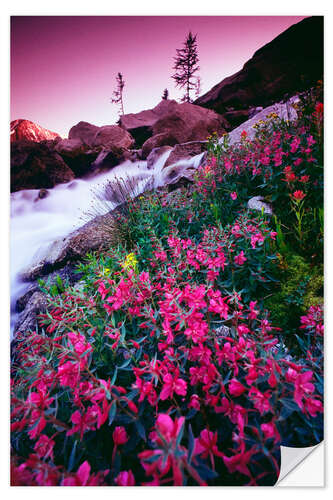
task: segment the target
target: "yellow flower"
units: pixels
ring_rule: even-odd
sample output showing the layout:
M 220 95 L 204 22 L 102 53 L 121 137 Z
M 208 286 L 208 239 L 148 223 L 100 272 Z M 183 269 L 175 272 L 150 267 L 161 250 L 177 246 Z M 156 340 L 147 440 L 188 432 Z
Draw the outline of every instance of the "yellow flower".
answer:
M 125 260 L 122 264 L 123 269 L 127 270 L 130 269 L 137 271 L 137 266 L 138 262 L 134 253 L 132 252 L 126 256 Z
M 110 269 L 108 268 L 103 268 L 101 272 L 98 275 L 102 277 L 104 276 L 108 276 L 110 273 Z

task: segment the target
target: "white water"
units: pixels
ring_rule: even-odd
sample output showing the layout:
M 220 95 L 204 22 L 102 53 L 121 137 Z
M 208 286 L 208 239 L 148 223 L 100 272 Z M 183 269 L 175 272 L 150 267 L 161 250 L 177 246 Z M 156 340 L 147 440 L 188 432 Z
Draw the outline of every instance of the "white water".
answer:
M 135 186 L 135 196 L 146 190 L 164 185 L 171 169 L 179 164 L 197 169 L 203 155 L 198 155 L 188 160 L 184 160 L 164 169 L 162 169 L 171 151 L 168 151 L 158 158 L 152 169 L 148 170 L 146 161 L 134 162 L 127 161 L 107 172 L 88 179 L 77 179 L 68 183 L 59 185 L 49 190 L 49 195 L 41 200 L 38 196 L 39 189 L 17 191 L 11 195 L 11 230 L 10 234 L 11 256 L 10 266 L 11 286 L 11 323 L 12 329 L 18 317 L 14 310 L 17 299 L 29 288 L 29 283 L 22 282 L 20 275 L 34 263 L 40 261 L 53 241 L 64 237 L 87 222 L 87 214 L 91 211 L 96 211 L 96 204 L 99 215 L 105 213 L 117 206 L 117 200 L 109 201 L 103 199 L 103 190 L 108 183 L 118 179 L 131 179 Z M 98 203 L 97 193 L 102 201 Z

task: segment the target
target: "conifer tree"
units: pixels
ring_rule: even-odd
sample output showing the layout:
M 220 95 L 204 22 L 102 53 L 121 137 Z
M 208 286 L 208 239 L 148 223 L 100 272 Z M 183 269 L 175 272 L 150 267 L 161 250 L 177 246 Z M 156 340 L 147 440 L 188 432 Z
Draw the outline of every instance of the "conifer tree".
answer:
M 169 96 L 169 92 L 167 88 L 165 88 L 163 93 L 162 98 L 163 100 L 167 100 Z
M 183 49 L 176 49 L 177 55 L 175 58 L 175 64 L 173 68 L 176 72 L 171 76 L 175 81 L 176 87 L 185 88 L 185 93 L 182 100 L 186 102 L 191 102 L 191 91 L 195 88 L 197 81 L 196 74 L 199 70 L 198 61 L 199 61 L 197 45 L 197 35 L 193 35 L 190 31 L 184 43 Z
M 123 78 L 123 76 L 119 71 L 116 77 L 116 90 L 113 91 L 113 96 L 111 99 L 111 103 L 114 103 L 119 105 L 120 111 L 120 115 L 124 115 L 123 96 L 123 90 L 125 86 L 125 82 Z

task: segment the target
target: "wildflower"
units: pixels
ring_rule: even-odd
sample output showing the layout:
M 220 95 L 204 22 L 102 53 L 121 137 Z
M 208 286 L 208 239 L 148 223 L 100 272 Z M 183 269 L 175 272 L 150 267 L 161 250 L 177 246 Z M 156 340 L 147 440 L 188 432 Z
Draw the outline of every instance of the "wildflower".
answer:
M 294 191 L 292 195 L 296 201 L 300 201 L 304 199 L 306 195 L 302 190 L 298 190 Z
M 75 475 L 68 477 L 63 480 L 61 484 L 64 486 L 95 486 L 102 485 L 104 477 L 110 472 L 107 470 L 100 472 L 95 475 L 90 473 L 91 467 L 88 461 L 84 461 L 79 468 L 75 474 Z
M 155 424 L 156 429 L 162 436 L 166 441 L 170 443 L 173 439 L 177 438 L 179 434 L 184 423 L 185 419 L 184 417 L 176 418 L 174 422 L 169 415 L 165 414 L 159 414 L 156 421 L 156 426 Z M 155 440 L 158 440 L 156 436 Z
M 124 444 L 128 441 L 128 436 L 124 427 L 123 426 L 119 426 L 117 427 L 116 427 L 113 433 L 113 439 L 114 443 L 116 446 Z
M 244 129 L 241 133 L 241 139 L 246 139 L 247 135 L 248 135 L 246 131 Z
M 244 251 L 242 250 L 236 257 L 235 255 L 234 261 L 236 264 L 240 266 L 244 264 L 244 263 L 247 259 L 244 255 Z
M 73 428 L 67 431 L 67 435 L 71 435 L 77 432 L 81 433 L 80 434 L 81 441 L 84 433 L 91 430 L 94 430 L 96 422 L 97 416 L 96 412 L 90 406 L 87 411 L 83 412 L 83 414 L 77 409 L 71 416 L 71 420 L 73 424 Z
M 314 384 L 310 381 L 313 376 L 313 372 L 310 370 L 296 375 L 294 382 L 294 398 L 296 402 L 302 411 L 304 408 L 303 400 L 305 396 L 314 392 L 315 388 Z
M 251 474 L 248 468 L 249 463 L 252 455 L 256 453 L 256 449 L 254 447 L 247 451 L 245 451 L 245 445 L 241 449 L 240 453 L 237 453 L 231 457 L 223 456 L 223 460 L 230 474 L 231 474 L 237 471 L 247 476 L 251 477 Z
M 270 411 L 271 409 L 270 402 L 269 404 L 269 399 L 271 395 L 270 391 L 266 391 L 265 393 L 260 392 L 259 390 L 252 386 L 249 392 L 249 397 L 253 402 L 254 406 L 260 413 L 262 415 Z
M 203 429 L 200 434 L 200 437 L 195 439 L 195 444 L 194 455 L 199 455 L 205 458 L 211 457 L 210 459 L 213 469 L 215 469 L 214 456 L 223 457 L 223 453 L 220 452 L 217 447 L 217 441 L 218 437 L 217 432 L 212 432 L 207 429 Z
M 134 253 L 132 252 L 126 256 L 125 260 L 122 264 L 123 269 L 127 270 L 131 269 L 134 271 L 136 271 L 138 262 Z
M 317 399 L 309 397 L 305 401 L 305 408 L 312 417 L 314 417 L 318 414 L 316 413 L 322 413 L 323 411 L 323 406 L 321 401 Z
M 262 243 L 264 240 L 264 238 L 261 233 L 257 233 L 251 236 L 251 245 L 254 250 L 255 248 L 257 243 Z
M 173 397 L 174 392 L 179 395 L 185 396 L 187 392 L 187 383 L 182 379 L 178 377 L 178 372 L 176 371 L 174 375 L 167 373 L 163 378 L 163 382 L 164 384 L 160 396 L 161 400 L 165 400 Z
M 127 471 L 121 471 L 117 476 L 114 481 L 117 486 L 135 486 L 135 479 L 133 474 L 131 470 Z
M 246 390 L 246 389 L 237 379 L 233 378 L 229 383 L 229 386 L 228 386 L 230 394 L 236 397 L 238 397 L 243 394 Z
M 280 436 L 275 426 L 272 422 L 268 423 L 265 423 L 261 424 L 261 429 L 264 435 L 265 439 L 275 438 L 274 439 L 274 441 L 277 442 L 280 440 Z
M 230 192 L 230 196 L 232 200 L 236 200 L 237 198 L 237 193 L 236 192 L 232 192 L 231 194 Z
M 51 458 L 52 461 L 53 459 L 53 450 L 55 443 L 55 441 L 51 439 L 46 435 L 42 434 L 39 438 L 34 447 L 34 449 L 36 453 L 39 458 L 44 459 Z

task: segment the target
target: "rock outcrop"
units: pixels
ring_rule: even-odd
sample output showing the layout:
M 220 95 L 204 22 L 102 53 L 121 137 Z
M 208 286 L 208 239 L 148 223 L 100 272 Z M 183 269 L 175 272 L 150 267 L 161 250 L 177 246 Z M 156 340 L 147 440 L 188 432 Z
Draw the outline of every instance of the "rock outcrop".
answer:
M 56 149 L 62 156 L 73 170 L 77 176 L 90 172 L 96 172 L 96 170 L 109 169 L 130 158 L 131 154 L 129 150 L 134 144 L 134 140 L 130 134 L 122 128 L 116 125 L 109 125 L 98 127 L 86 122 L 80 122 L 69 130 L 69 139 L 66 139 L 57 144 Z
M 60 183 L 68 182 L 74 178 L 74 173 L 64 161 L 60 155 L 41 142 L 23 141 L 16 141 L 11 143 L 11 192 L 23 189 L 47 188 L 51 188 Z
M 58 269 L 62 268 L 69 263 L 82 259 L 87 253 L 96 250 L 108 248 L 111 244 L 115 243 L 114 221 L 114 217 L 110 212 L 109 214 L 98 216 L 64 238 L 54 241 L 49 247 L 45 255 L 42 259 L 35 262 L 25 271 L 20 274 L 23 281 L 32 281 L 38 278 L 49 274 Z
M 207 149 L 207 141 L 192 141 L 185 143 L 181 144 L 177 144 L 172 150 L 170 154 L 165 163 L 164 168 L 165 168 L 181 160 L 189 159 L 206 151 Z
M 129 131 L 136 141 L 137 146 L 141 146 L 144 142 L 143 153 L 147 155 L 155 147 L 165 145 L 170 145 L 192 141 L 204 140 L 213 132 L 217 132 L 220 136 L 226 129 L 226 121 L 215 112 L 190 103 L 178 103 L 173 100 L 162 100 L 156 107 L 150 110 L 146 110 L 136 114 L 123 115 L 119 122 L 120 126 Z M 152 137 L 151 146 L 147 140 Z M 153 138 L 158 135 L 159 137 Z
M 27 140 L 37 142 L 48 140 L 53 140 L 61 137 L 56 133 L 44 128 L 37 124 L 31 121 L 24 119 L 18 119 L 10 122 L 10 141 L 12 142 L 20 140 Z
M 276 114 L 278 118 L 284 119 L 286 121 L 293 121 L 297 119 L 297 112 L 294 106 L 299 100 L 298 96 L 294 96 L 284 102 L 277 103 L 267 107 L 257 113 L 251 118 L 246 121 L 236 128 L 231 131 L 228 135 L 230 144 L 236 143 L 240 141 L 242 132 L 246 131 L 248 139 L 253 139 L 255 135 L 256 131 L 254 126 L 260 121 L 266 121 L 272 113 Z M 219 140 L 222 142 L 222 139 Z
M 146 159 L 154 149 L 162 147 L 174 146 L 178 142 L 176 138 L 171 133 L 165 132 L 167 133 L 161 133 L 153 136 L 146 140 L 142 146 L 142 159 Z
M 323 76 L 323 16 L 316 16 L 307 18 L 289 28 L 257 51 L 250 60 L 246 62 L 242 69 L 233 75 L 224 79 L 205 94 L 196 100 L 195 104 L 212 109 L 226 117 L 231 123 L 231 128 L 239 125 L 241 120 L 245 121 L 250 115 L 252 108 L 256 106 L 266 106 L 283 98 L 286 94 L 289 96 L 312 86 Z
M 104 147 L 106 149 L 110 147 L 121 148 L 127 149 L 133 146 L 134 140 L 128 131 L 116 125 L 107 125 L 100 127 L 81 121 L 70 129 L 68 137 L 70 139 L 78 139 L 85 145 L 100 150 Z

